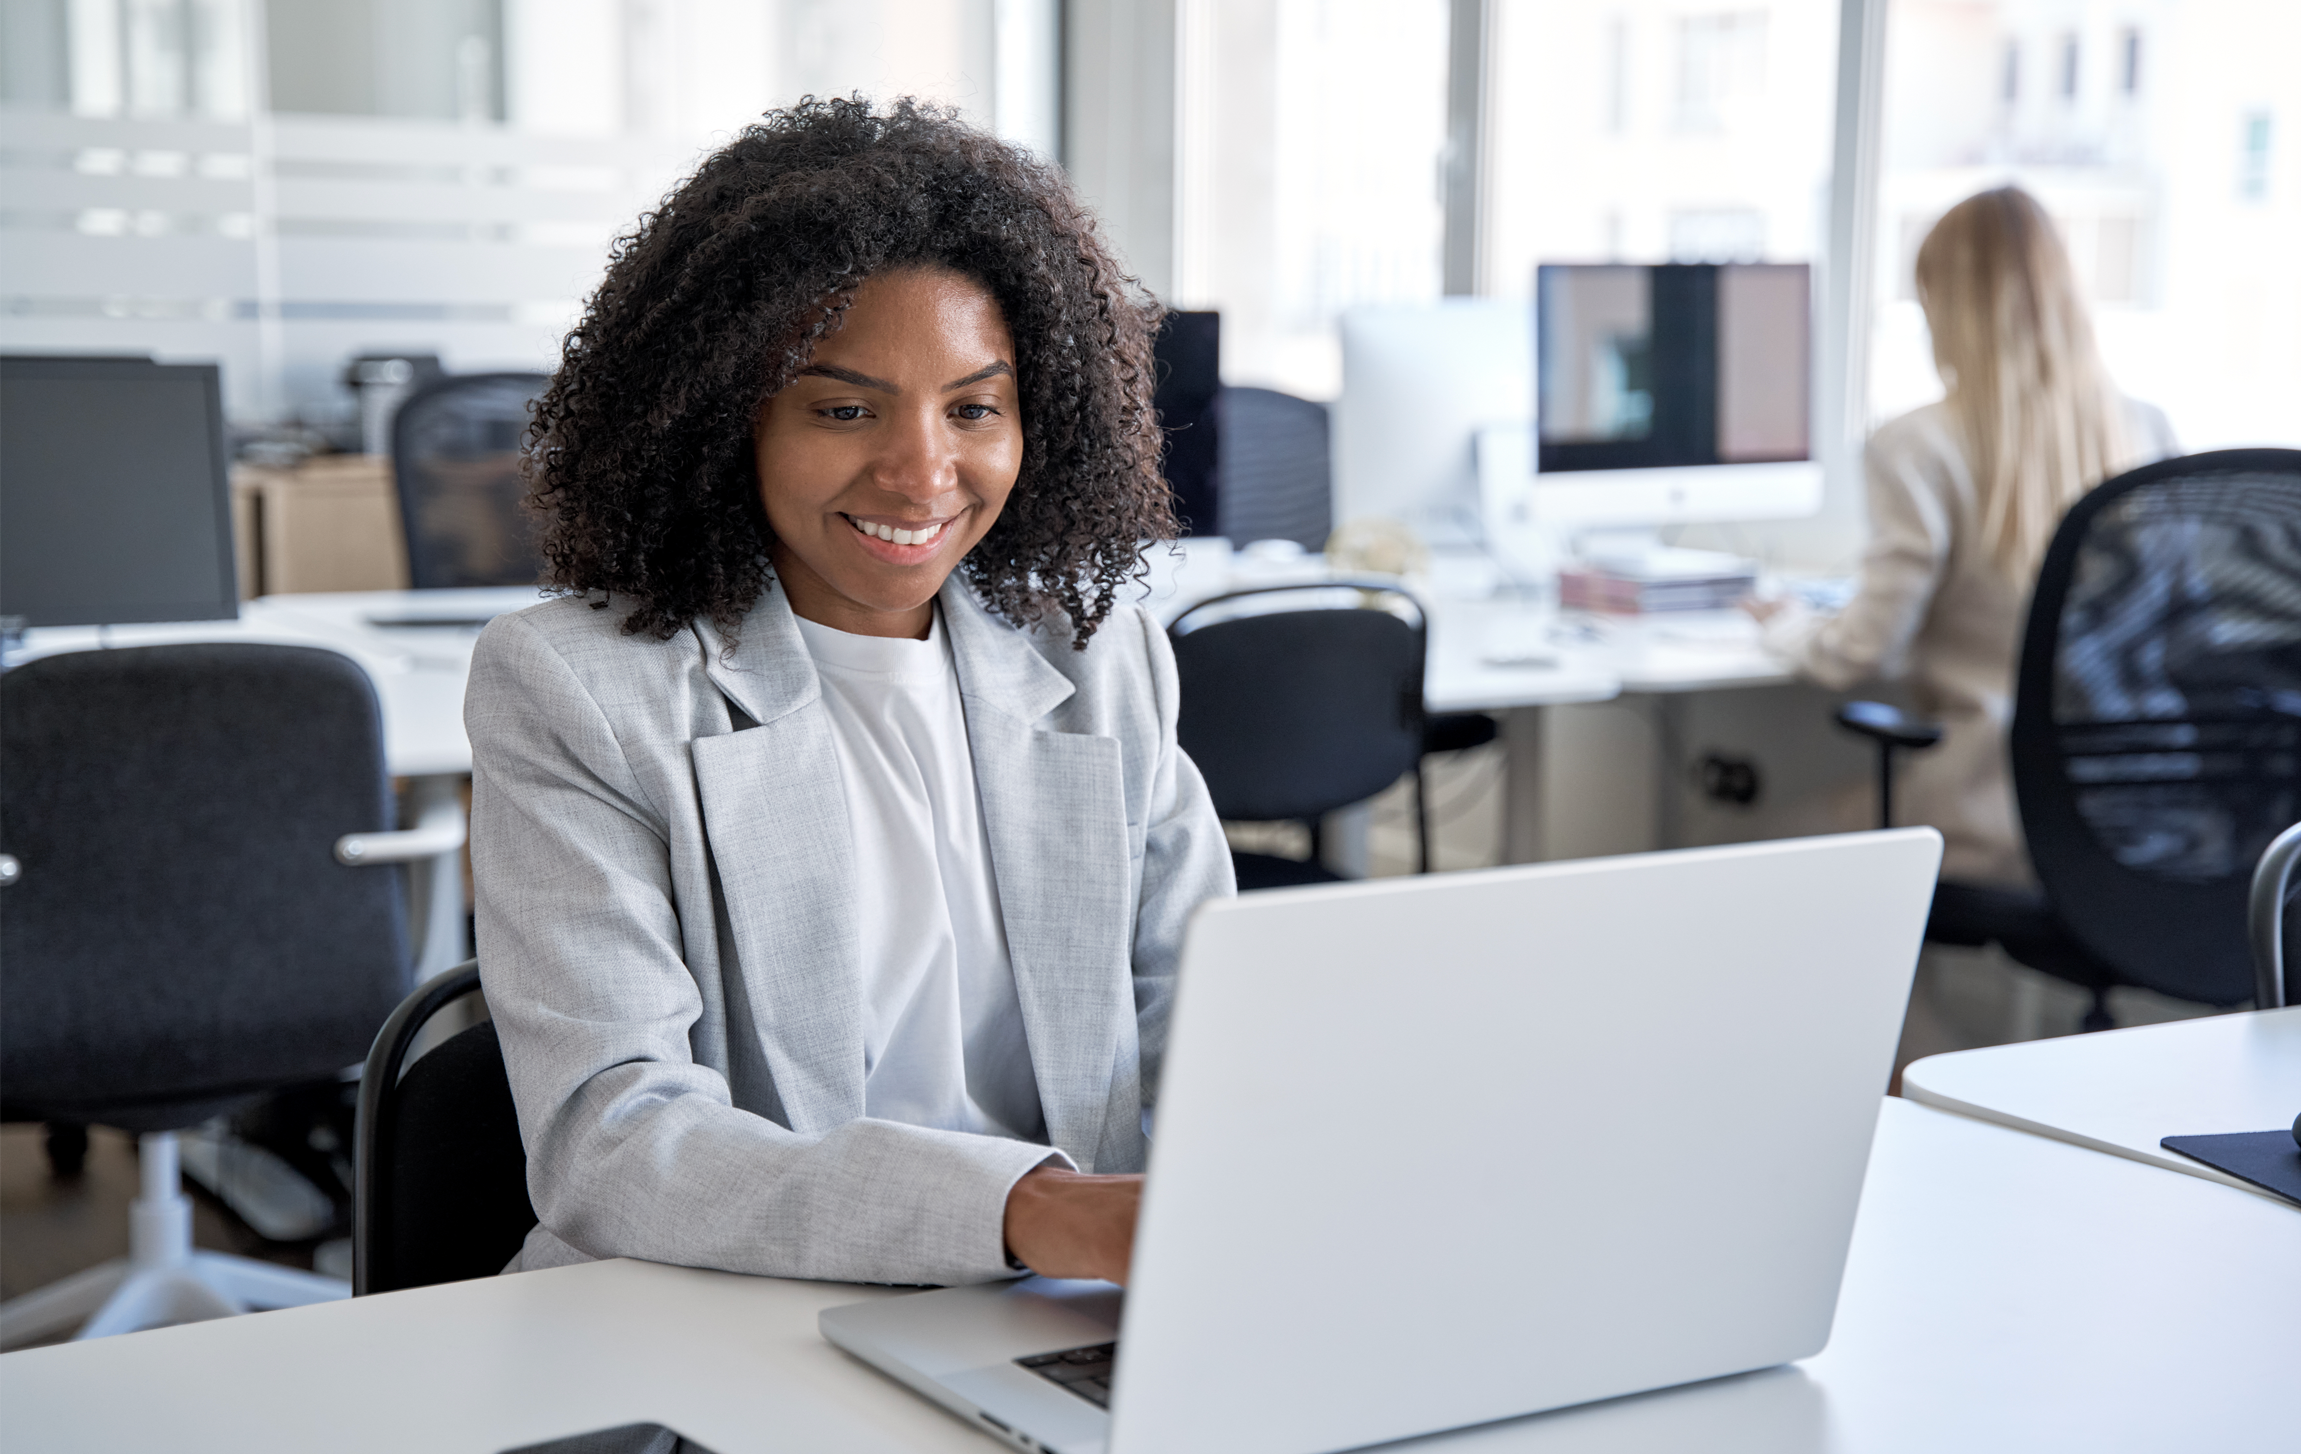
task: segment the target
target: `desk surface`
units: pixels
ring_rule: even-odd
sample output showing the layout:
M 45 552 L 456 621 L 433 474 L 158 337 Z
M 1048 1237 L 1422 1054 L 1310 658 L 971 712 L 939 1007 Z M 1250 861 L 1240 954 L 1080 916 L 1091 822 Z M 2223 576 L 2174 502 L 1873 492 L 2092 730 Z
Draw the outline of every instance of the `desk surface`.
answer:
M 2225 1015 L 1939 1055 L 1912 1063 L 1903 1073 L 1903 1094 L 1926 1104 L 2237 1187 L 2276 1202 L 2270 1194 L 2158 1146 L 2163 1136 L 2269 1130 L 2289 1126 L 2301 1109 L 2301 1006 L 2263 1012 Z
M 1554 609 L 1505 596 L 1465 599 L 1433 594 L 1428 602 L 1431 634 L 1424 700 L 1433 712 L 1463 712 L 1603 701 L 1630 692 L 1675 692 L 1780 683 L 1790 676 L 1758 646 L 1755 626 L 1739 613 L 1690 613 L 1646 619 L 1562 617 Z M 462 725 L 463 692 L 477 627 L 460 623 L 531 604 L 539 595 L 528 587 L 481 590 L 398 591 L 274 596 L 244 603 L 239 620 L 34 630 L 11 662 L 64 651 L 200 641 L 277 642 L 331 647 L 355 657 L 375 680 L 384 715 L 387 759 L 395 776 L 468 773 L 471 753 Z M 1318 584 L 1325 568 L 1313 563 L 1269 568 L 1245 561 L 1221 576 L 1165 571 L 1151 583 L 1149 605 L 1167 621 L 1192 599 L 1249 584 Z M 429 618 L 440 625 L 408 625 L 410 618 Z
M 2290 1212 L 2262 1199 L 1901 1101 L 1885 1105 L 1831 1348 L 1803 1365 L 1439 1436 L 1412 1446 L 1450 1451 L 1640 1451 L 1661 1448 L 1746 1449 L 1798 1454 L 2269 1447 L 2290 1430 L 2289 1375 L 2301 1352 L 2291 1293 L 2301 1282 L 2301 1244 Z M 488 1451 L 591 1428 L 659 1420 L 725 1454 L 818 1449 L 990 1451 L 1000 1446 L 818 1339 L 818 1310 L 887 1291 L 746 1277 L 612 1261 L 0 1356 L 0 1439 L 13 1448 L 62 1451 L 165 1447 L 181 1451 Z

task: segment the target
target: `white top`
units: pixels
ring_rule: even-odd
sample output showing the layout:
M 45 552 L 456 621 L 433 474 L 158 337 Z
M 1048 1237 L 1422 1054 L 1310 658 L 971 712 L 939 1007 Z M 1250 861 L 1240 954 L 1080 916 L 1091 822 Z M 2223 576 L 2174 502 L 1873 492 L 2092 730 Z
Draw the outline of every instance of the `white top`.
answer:
M 927 640 L 859 636 L 794 617 L 820 676 L 849 809 L 857 873 L 865 1037 L 865 1114 L 874 1118 L 939 1129 L 1043 1142 L 1045 1126 L 1013 975 L 977 790 L 955 665 L 938 611 Z
M 1832 618 L 1791 607 L 1774 616 L 1763 629 L 1766 645 L 1810 679 L 1836 692 L 1876 679 L 1907 679 L 1917 710 L 1943 724 L 1944 737 L 1938 747 L 1902 755 L 1896 774 L 1896 826 L 1930 824 L 1944 835 L 1943 879 L 2024 885 L 2033 882 L 2008 780 L 2007 735 L 2030 582 L 2010 580 L 1994 563 L 1980 538 L 1977 488 L 1948 405 L 1936 402 L 1893 420 L 1876 431 L 1865 452 L 1869 532 L 1856 595 Z M 2128 400 L 2127 425 L 2134 467 L 2178 452 L 2168 423 L 2156 408 Z

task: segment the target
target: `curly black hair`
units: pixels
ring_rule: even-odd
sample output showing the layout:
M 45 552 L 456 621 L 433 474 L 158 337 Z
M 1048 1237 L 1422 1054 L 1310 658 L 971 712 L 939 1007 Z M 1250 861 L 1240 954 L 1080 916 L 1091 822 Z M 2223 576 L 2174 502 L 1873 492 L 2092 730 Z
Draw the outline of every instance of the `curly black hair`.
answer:
M 666 640 L 698 617 L 731 629 L 770 587 L 769 530 L 756 478 L 751 428 L 759 406 L 804 368 L 868 276 L 894 268 L 944 266 L 980 282 L 997 300 L 1014 341 L 1024 447 L 1019 477 L 1000 518 L 960 567 L 986 606 L 1020 626 L 1061 611 L 1081 649 L 1138 569 L 1142 542 L 1175 535 L 1171 497 L 1158 469 L 1161 438 L 1152 413 L 1152 340 L 1162 311 L 1122 269 L 1058 170 L 936 108 L 906 98 L 879 112 L 862 98 L 806 99 L 750 125 L 613 244 L 606 275 L 564 345 L 561 365 L 538 405 L 528 437 L 529 506 L 541 515 L 545 582 L 571 591 L 600 591 L 630 606 L 624 629 Z

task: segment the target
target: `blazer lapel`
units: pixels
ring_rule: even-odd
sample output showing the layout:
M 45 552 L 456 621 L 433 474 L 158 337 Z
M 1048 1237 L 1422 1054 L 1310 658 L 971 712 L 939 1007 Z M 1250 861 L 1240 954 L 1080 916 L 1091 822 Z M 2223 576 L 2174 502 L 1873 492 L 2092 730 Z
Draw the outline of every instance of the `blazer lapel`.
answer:
M 1117 738 L 1055 731 L 1043 719 L 1076 688 L 1008 625 L 992 619 L 955 575 L 941 595 L 958 673 L 997 893 L 1049 1139 L 1091 1171 L 1112 1101 L 1114 1065 L 1134 1018 L 1129 946 L 1132 927 L 1130 870 L 1121 749 Z
M 691 750 L 710 849 L 741 972 L 735 991 L 744 994 L 787 1125 L 801 1133 L 824 1131 L 864 1114 L 863 1022 L 854 856 L 845 798 L 818 678 L 780 591 L 771 589 L 745 620 L 734 650 L 707 622 L 696 625 L 710 680 L 756 726 L 695 740 Z

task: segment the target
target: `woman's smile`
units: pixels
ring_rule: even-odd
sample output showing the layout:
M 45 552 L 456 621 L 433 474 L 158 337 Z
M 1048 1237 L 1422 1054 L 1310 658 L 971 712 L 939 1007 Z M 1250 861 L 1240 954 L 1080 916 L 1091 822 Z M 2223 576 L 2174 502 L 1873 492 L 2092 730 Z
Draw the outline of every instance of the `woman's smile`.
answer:
M 859 543 L 876 559 L 897 565 L 921 564 L 932 558 L 939 547 L 952 537 L 949 528 L 954 517 L 916 522 L 898 523 L 882 517 L 867 517 L 838 512 L 859 538 Z

